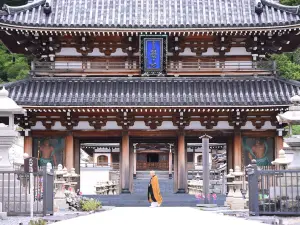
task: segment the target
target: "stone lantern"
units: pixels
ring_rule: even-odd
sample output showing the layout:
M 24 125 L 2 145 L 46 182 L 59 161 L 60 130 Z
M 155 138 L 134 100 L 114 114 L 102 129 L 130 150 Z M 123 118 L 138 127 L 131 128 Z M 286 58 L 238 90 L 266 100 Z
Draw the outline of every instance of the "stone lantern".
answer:
M 9 150 L 15 141 L 18 136 L 18 132 L 15 129 L 14 120 L 14 116 L 17 114 L 24 114 L 24 109 L 23 111 L 22 107 L 18 106 L 15 101 L 8 97 L 8 91 L 7 91 L 4 86 L 0 92 L 0 170 L 12 170 L 14 166 L 10 163 L 9 158 Z
M 300 169 L 300 137 L 292 134 L 292 125 L 295 125 L 300 124 L 300 96 L 296 95 L 289 100 L 293 103 L 292 104 L 287 112 L 277 115 L 277 119 L 280 124 L 285 123 L 289 124 L 289 133 L 288 137 L 284 139 L 285 143 L 289 146 L 284 148 L 285 152 L 281 152 L 282 154 L 285 153 L 284 155 L 284 159 L 279 156 L 278 160 L 276 159 L 273 164 L 276 165 L 281 164 L 281 165 L 285 164 L 288 165 L 289 163 L 288 169 Z M 282 161 L 285 160 L 284 162 Z
M 271 162 L 273 166 L 274 165 L 278 165 L 283 167 L 283 169 L 286 169 L 287 165 L 289 165 L 291 162 L 291 160 L 286 157 L 285 152 L 282 148 L 279 152 L 278 158 Z

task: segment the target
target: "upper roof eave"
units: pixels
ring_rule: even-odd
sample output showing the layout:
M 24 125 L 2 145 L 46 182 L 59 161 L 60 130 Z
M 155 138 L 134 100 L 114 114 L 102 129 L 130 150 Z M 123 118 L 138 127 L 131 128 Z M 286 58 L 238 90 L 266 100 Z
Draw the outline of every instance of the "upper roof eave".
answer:
M 71 4 L 66 0 L 36 0 L 23 6 L 13 7 L 5 5 L 4 9 L 7 15 L 0 15 L 0 22 L 3 27 L 7 27 L 13 29 L 39 31 L 59 31 L 63 30 L 81 32 L 142 32 L 146 31 L 159 32 L 171 32 L 181 30 L 184 32 L 194 31 L 198 32 L 219 30 L 226 31 L 268 29 L 277 29 L 284 30 L 286 26 L 300 25 L 300 7 L 292 7 L 280 5 L 268 0 L 239 0 L 239 3 L 234 1 L 225 7 L 221 0 L 211 0 L 207 1 L 201 0 L 155 0 L 155 4 L 143 4 L 137 0 L 116 1 L 112 0 L 103 1 L 99 0 L 86 0 L 85 4 L 81 4 L 81 0 L 72 0 Z
M 93 27 L 50 27 L 26 26 L 6 23 L 0 22 L 0 29 L 7 31 L 17 31 L 49 33 L 53 32 L 64 33 L 98 33 L 159 33 L 185 33 L 185 32 L 197 34 L 198 33 L 229 33 L 262 32 L 283 31 L 300 30 L 300 22 L 296 24 L 275 26 L 266 26 L 236 27 L 192 27 L 164 28 L 143 28 L 109 27 L 101 27 L 97 28 Z

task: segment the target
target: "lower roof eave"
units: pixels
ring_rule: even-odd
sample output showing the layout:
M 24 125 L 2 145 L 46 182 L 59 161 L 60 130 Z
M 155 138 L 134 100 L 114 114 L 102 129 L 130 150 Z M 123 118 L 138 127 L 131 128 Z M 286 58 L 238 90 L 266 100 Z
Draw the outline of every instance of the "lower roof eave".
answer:
M 24 105 L 20 107 L 22 107 L 26 109 L 51 109 L 49 108 L 58 109 L 76 109 L 74 108 L 82 109 L 80 108 L 88 109 L 92 108 L 101 109 L 131 109 L 135 108 L 150 109 L 156 108 L 163 109 L 167 108 L 178 109 L 191 109 L 191 108 L 195 109 L 199 109 L 206 108 L 206 109 L 211 108 L 228 108 L 232 109 L 247 108 L 282 108 L 289 107 L 289 105 L 254 105 L 250 106 L 246 105 L 236 106 L 192 106 L 194 105 L 188 106 L 129 106 L 101 106 L 32 106 Z

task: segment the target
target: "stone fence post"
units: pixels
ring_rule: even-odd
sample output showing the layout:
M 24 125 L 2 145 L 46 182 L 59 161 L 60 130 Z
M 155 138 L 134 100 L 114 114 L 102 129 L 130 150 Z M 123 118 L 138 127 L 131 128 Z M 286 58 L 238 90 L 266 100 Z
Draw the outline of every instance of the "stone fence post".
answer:
M 259 200 L 258 177 L 258 170 L 256 160 L 252 160 L 250 164 L 246 167 L 246 172 L 248 176 L 249 194 L 249 215 L 254 216 L 259 216 Z

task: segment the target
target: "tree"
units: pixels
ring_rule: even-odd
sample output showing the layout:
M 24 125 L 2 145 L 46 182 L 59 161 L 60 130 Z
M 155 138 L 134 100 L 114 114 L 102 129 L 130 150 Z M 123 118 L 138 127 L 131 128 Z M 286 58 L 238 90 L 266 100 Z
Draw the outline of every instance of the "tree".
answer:
M 295 52 L 291 53 L 275 54 L 271 56 L 272 59 L 276 61 L 278 70 L 281 76 L 287 79 L 300 80 L 300 49 L 297 49 Z
M 23 5 L 27 3 L 27 0 L 3 0 L 1 1 L 0 2 L 0 6 L 2 9 L 3 4 L 6 4 L 10 6 L 18 6 Z
M 11 54 L 3 44 L 0 44 L 0 82 L 9 82 L 24 79 L 28 77 L 29 71 L 30 70 L 29 61 L 25 56 L 18 54 Z
M 286 5 L 295 6 L 300 5 L 300 0 L 280 0 L 280 3 L 284 5 Z

